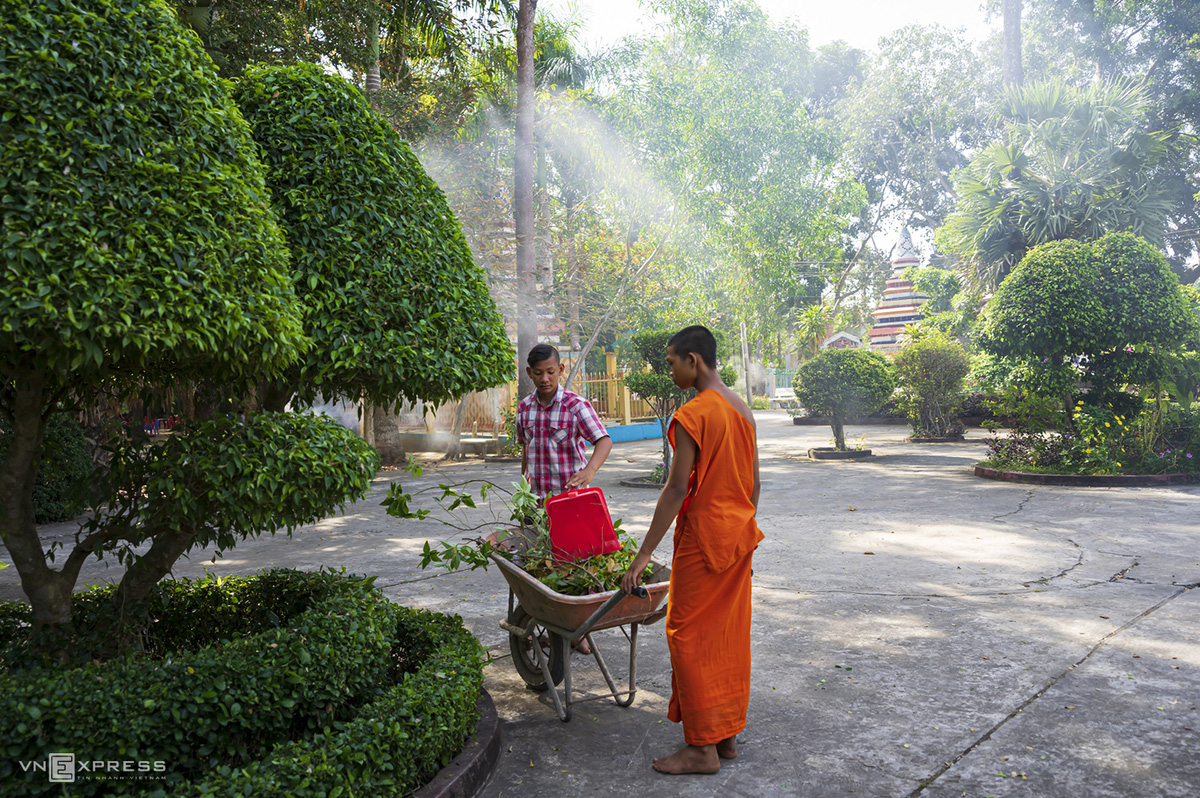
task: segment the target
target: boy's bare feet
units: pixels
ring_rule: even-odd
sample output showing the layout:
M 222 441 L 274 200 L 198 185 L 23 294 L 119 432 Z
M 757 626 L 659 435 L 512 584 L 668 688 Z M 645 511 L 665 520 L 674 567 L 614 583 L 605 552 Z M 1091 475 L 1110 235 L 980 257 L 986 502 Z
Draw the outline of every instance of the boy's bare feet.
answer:
M 736 740 L 736 736 L 732 736 L 716 744 L 716 750 L 719 757 L 723 759 L 736 759 L 738 755 Z
M 572 648 L 576 651 L 584 655 L 593 653 L 591 647 L 586 636 L 572 643 Z
M 717 772 L 721 769 L 720 760 L 715 745 L 698 746 L 686 745 L 670 756 L 653 759 L 653 766 L 655 770 L 662 773 L 675 775 L 695 773 L 704 774 L 712 774 Z

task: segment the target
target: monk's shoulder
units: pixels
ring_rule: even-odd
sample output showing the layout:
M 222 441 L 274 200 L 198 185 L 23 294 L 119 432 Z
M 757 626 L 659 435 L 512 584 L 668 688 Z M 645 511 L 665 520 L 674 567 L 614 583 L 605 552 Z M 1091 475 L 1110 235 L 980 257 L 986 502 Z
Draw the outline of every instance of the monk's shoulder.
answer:
M 756 423 L 752 411 L 742 398 L 731 390 L 726 386 L 721 386 L 720 390 L 723 396 L 736 412 L 748 421 L 752 428 L 756 430 Z

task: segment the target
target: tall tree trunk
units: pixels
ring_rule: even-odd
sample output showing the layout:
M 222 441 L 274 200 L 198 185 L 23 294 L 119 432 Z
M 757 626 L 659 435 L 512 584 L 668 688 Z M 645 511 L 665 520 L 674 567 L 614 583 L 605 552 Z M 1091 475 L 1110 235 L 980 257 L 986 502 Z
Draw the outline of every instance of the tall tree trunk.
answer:
M 8 449 L 0 464 L 0 536 L 20 576 L 22 589 L 32 605 L 34 627 L 71 623 L 71 594 L 75 579 L 71 570 L 56 571 L 48 566 L 36 527 L 33 493 L 43 446 L 45 428 L 53 400 L 39 374 L 16 381 L 12 407 L 12 435 Z
M 579 267 L 576 243 L 576 232 L 575 227 L 578 203 L 573 192 L 565 192 L 564 197 L 567 236 L 566 245 L 566 269 L 568 312 L 568 341 L 572 352 L 577 351 L 580 345 L 580 314 Z
M 668 430 L 670 423 L 670 417 L 658 419 L 660 426 L 662 438 L 662 449 L 664 470 L 663 481 L 665 482 L 667 473 L 669 474 L 673 459 L 673 448 L 671 447 L 668 435 Z
M 1006 86 L 1021 86 L 1023 82 L 1021 21 L 1023 0 L 1003 0 L 1003 40 L 1004 44 L 1003 57 L 1003 81 Z
M 360 400 L 359 407 L 359 412 L 360 432 L 364 440 L 373 447 L 375 444 L 375 422 L 374 418 L 377 408 L 365 400 Z
M 373 445 L 380 455 L 382 464 L 387 465 L 395 465 L 405 462 L 406 456 L 396 417 L 390 408 L 373 405 L 370 416 L 373 441 Z
M 368 98 L 373 100 L 373 95 L 381 90 L 381 78 L 379 62 L 380 58 L 379 23 L 373 16 L 369 16 L 366 21 L 367 29 L 368 59 L 369 63 L 365 79 L 365 90 Z
M 520 0 L 517 18 L 516 40 L 517 50 L 517 83 L 516 146 L 514 162 L 514 219 L 516 243 L 517 309 L 517 370 L 519 381 L 519 393 L 523 396 L 533 391 L 532 382 L 520 366 L 528 352 L 537 343 L 537 322 L 535 238 L 533 204 L 533 178 L 534 158 L 533 135 L 535 102 L 533 29 L 537 0 Z
M 746 325 L 743 320 L 740 324 L 741 350 L 743 365 L 747 406 L 752 408 L 753 403 L 751 376 L 750 350 Z

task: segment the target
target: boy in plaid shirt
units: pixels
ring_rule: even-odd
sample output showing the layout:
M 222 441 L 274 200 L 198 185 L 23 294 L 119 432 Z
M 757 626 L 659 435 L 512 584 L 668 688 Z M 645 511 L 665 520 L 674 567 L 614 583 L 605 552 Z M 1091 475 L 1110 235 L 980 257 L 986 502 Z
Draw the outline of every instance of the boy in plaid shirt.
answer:
M 559 380 L 565 369 L 557 349 L 548 344 L 538 344 L 529 351 L 526 370 L 535 385 L 535 392 L 521 400 L 517 407 L 516 432 L 518 441 L 522 446 L 522 474 L 528 478 L 534 493 L 542 497 L 574 487 L 587 487 L 612 450 L 612 441 L 592 406 L 579 395 L 560 387 Z M 594 445 L 591 457 L 586 458 L 585 441 Z

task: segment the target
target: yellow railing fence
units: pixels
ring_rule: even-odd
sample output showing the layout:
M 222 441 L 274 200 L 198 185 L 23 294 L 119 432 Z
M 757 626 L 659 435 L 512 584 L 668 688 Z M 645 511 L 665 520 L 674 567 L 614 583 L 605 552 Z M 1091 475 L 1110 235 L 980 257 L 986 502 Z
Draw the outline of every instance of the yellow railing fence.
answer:
M 613 353 L 606 353 L 606 370 L 593 372 L 583 371 L 572 381 L 571 389 L 589 401 L 606 424 L 628 424 L 652 421 L 655 417 L 649 403 L 632 393 L 622 382 L 630 371 L 618 367 Z M 498 436 L 503 434 L 505 415 L 514 411 L 518 400 L 518 384 L 516 380 L 510 383 L 467 395 L 462 430 L 464 435 Z M 432 413 L 426 413 L 422 406 L 406 405 L 398 412 L 397 421 L 401 429 L 442 432 L 452 430 L 459 403 L 455 401 L 438 406 Z M 568 375 L 573 362 L 567 359 Z

